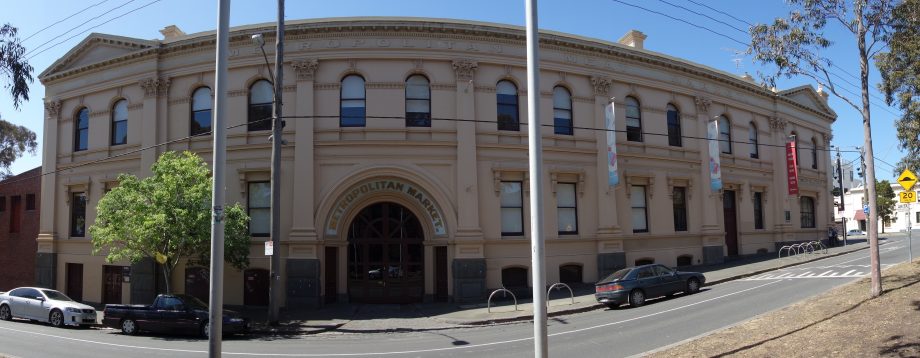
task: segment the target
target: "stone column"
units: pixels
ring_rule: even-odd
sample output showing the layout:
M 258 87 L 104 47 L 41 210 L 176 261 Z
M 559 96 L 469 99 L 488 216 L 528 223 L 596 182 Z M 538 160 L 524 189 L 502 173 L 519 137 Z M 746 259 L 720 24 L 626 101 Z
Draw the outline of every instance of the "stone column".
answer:
M 702 217 L 701 233 L 702 239 L 704 264 L 714 264 L 724 262 L 724 241 L 725 231 L 720 225 L 720 218 L 723 214 L 721 191 L 713 192 L 710 183 L 710 169 L 709 160 L 710 154 L 709 143 L 707 139 L 699 140 L 700 145 L 701 165 L 700 164 L 701 184 L 698 189 L 699 193 L 698 207 Z M 705 97 L 696 97 L 695 100 L 700 137 L 708 138 L 707 126 L 710 121 L 717 120 L 710 114 L 711 100 Z
M 485 279 L 486 265 L 484 255 L 483 236 L 479 221 L 478 198 L 478 178 L 476 146 L 475 103 L 475 90 L 474 77 L 478 63 L 469 59 L 458 59 L 451 62 L 456 76 L 456 117 L 462 121 L 456 121 L 457 135 L 457 179 L 456 192 L 458 217 L 455 238 L 457 242 L 454 246 L 452 270 L 454 302 L 477 301 L 485 295 Z
M 314 115 L 314 73 L 318 66 L 318 59 L 302 59 L 291 62 L 291 66 L 296 74 L 296 116 L 301 118 L 286 121 L 295 127 L 294 168 L 294 176 L 293 197 L 292 216 L 290 220 L 293 224 L 290 230 L 286 263 L 286 307 L 318 307 L 323 302 L 320 298 L 321 290 L 320 263 L 318 255 L 320 248 L 317 242 L 317 235 L 315 222 L 314 201 L 315 163 L 314 156 L 314 119 L 309 117 Z
M 35 266 L 35 284 L 40 287 L 63 288 L 56 286 L 56 249 L 55 244 L 56 236 L 55 223 L 57 206 L 55 201 L 58 197 L 58 188 L 56 184 L 57 174 L 41 176 L 40 214 L 39 233 L 36 239 L 37 247 Z M 45 118 L 43 132 L 49 138 L 56 138 L 60 135 L 59 130 L 59 125 L 62 102 L 58 100 L 45 101 Z M 42 144 L 42 173 L 47 173 L 57 169 L 57 140 L 44 140 Z M 62 228 L 65 232 L 68 228 Z
M 613 187 L 608 185 L 607 131 L 595 131 L 596 143 L 596 188 L 598 197 L 597 218 L 598 225 L 597 238 L 597 263 L 598 277 L 602 278 L 617 270 L 626 266 L 622 239 L 615 239 L 622 233 L 618 223 L 618 204 L 617 193 L 624 185 L 620 185 Z M 590 77 L 594 88 L 594 128 L 606 128 L 605 108 L 608 103 L 613 100 L 609 95 L 609 90 L 613 80 L 602 77 Z M 615 111 L 622 111 L 620 107 Z
M 140 81 L 139 85 L 144 89 L 145 95 L 143 102 L 142 112 L 141 137 L 141 146 L 146 148 L 164 141 L 165 129 L 165 113 L 163 113 L 164 118 L 161 118 L 160 112 L 165 112 L 165 108 L 161 109 L 158 104 L 161 97 L 166 97 L 170 83 L 170 78 L 150 78 Z M 140 178 L 146 177 L 152 174 L 151 168 L 162 151 L 158 146 L 158 149 L 141 151 Z M 167 102 L 165 99 L 161 102 Z

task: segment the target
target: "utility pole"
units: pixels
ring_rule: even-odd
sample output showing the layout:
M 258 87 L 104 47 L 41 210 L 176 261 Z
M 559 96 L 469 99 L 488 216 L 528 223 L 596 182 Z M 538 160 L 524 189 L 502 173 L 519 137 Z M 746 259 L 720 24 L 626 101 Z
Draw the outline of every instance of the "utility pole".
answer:
M 532 282 L 534 333 L 534 358 L 548 358 L 547 312 L 545 280 L 544 253 L 544 223 L 542 155 L 542 129 L 539 113 L 539 43 L 537 5 L 537 0 L 525 0 L 527 70 L 528 104 L 529 166 L 530 178 L 531 206 L 530 219 L 531 225 L 532 267 L 533 273 Z
M 842 212 L 842 229 L 843 243 L 846 247 L 846 223 L 845 200 L 845 190 L 843 184 L 843 171 L 841 161 L 840 150 L 837 146 L 837 172 L 838 184 L 840 196 L 840 205 L 837 212 Z
M 223 309 L 224 243 L 224 218 L 223 207 L 225 199 L 225 179 L 226 145 L 225 141 L 227 84 L 230 0 L 218 0 L 219 15 L 218 19 L 216 41 L 215 97 L 213 123 L 212 127 L 213 141 L 212 207 L 211 236 L 211 251 L 209 319 L 210 325 L 208 331 L 209 338 L 208 355 L 212 358 L 221 356 Z
M 284 15 L 284 0 L 278 0 L 278 10 L 275 61 L 275 75 L 272 127 L 271 173 L 271 235 L 273 249 L 271 261 L 271 270 L 269 323 L 277 326 L 279 313 L 279 303 L 281 292 L 280 288 L 281 250 L 280 238 L 281 234 L 281 226 L 280 222 L 281 212 L 281 195 L 280 191 L 281 155 L 283 121 L 282 116 L 283 65 Z

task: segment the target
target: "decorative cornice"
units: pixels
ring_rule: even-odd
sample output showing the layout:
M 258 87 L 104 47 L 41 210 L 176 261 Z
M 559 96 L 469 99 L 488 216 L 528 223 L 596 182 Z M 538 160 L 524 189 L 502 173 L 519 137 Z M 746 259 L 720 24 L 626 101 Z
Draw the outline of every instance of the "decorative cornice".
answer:
M 145 97 L 157 97 L 166 96 L 171 82 L 171 78 L 146 78 L 148 79 L 140 80 L 139 85 L 145 90 Z
M 191 102 L 189 98 L 181 97 L 183 98 L 173 98 L 169 99 L 168 104 L 170 105 L 174 105 L 187 103 Z
M 597 96 L 608 97 L 609 89 L 613 81 L 610 78 L 593 76 L 590 79 L 593 86 L 595 95 Z
M 401 82 L 366 82 L 366 88 L 371 89 L 405 89 L 405 84 Z
M 131 104 L 127 107 L 129 111 L 131 111 L 141 109 L 143 108 L 143 103 L 133 103 L 135 104 Z
M 296 92 L 296 85 L 286 85 L 282 87 L 282 92 Z
M 436 90 L 455 90 L 457 89 L 457 85 L 453 83 L 448 84 L 446 83 L 434 83 L 431 85 L 431 89 Z
M 769 117 L 768 120 L 770 128 L 774 130 L 775 131 L 781 131 L 785 129 L 787 122 L 785 119 L 783 119 L 776 117 Z
M 697 96 L 694 99 L 698 114 L 708 114 L 712 102 L 709 98 Z
M 452 62 L 452 66 L 454 70 L 458 81 L 471 81 L 478 66 L 477 62 L 470 59 L 457 59 Z
M 586 103 L 593 103 L 595 102 L 595 98 L 585 97 L 573 96 L 572 99 L 573 102 Z
M 290 63 L 297 75 L 297 81 L 312 81 L 314 78 L 314 74 L 319 64 L 317 59 L 313 58 L 308 59 L 296 60 Z
M 496 88 L 493 86 L 475 86 L 475 91 L 478 92 L 494 93 L 496 92 Z
M 62 101 L 58 100 L 48 101 L 44 102 L 44 107 L 46 111 L 46 117 L 50 119 L 55 119 L 59 117 L 62 105 Z
M 334 83 L 314 83 L 314 90 L 339 90 L 340 88 L 340 83 L 336 82 Z
M 89 118 L 96 118 L 107 117 L 110 113 L 110 111 L 106 110 L 104 111 L 94 111 L 90 113 Z
M 228 97 L 237 97 L 244 96 L 248 95 L 248 89 L 240 89 L 236 90 L 232 90 L 228 91 Z

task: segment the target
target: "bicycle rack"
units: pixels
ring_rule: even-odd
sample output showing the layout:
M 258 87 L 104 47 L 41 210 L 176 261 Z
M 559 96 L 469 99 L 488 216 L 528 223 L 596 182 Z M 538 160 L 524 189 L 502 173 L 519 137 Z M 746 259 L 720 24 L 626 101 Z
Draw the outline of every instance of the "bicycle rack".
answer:
M 783 258 L 783 252 L 785 252 L 787 257 L 802 254 L 814 254 L 818 251 L 821 251 L 821 253 L 826 254 L 827 252 L 827 248 L 824 244 L 819 241 L 810 241 L 796 244 L 786 245 L 781 247 L 778 251 L 778 258 Z
M 574 294 L 571 288 L 567 284 L 563 283 L 554 283 L 556 284 L 551 285 L 547 291 L 547 295 L 546 296 L 547 298 L 546 303 L 548 308 L 549 306 L 549 296 L 551 291 L 558 286 L 563 286 L 567 288 L 570 292 L 571 300 L 571 304 L 575 304 L 574 298 Z
M 491 300 L 496 293 L 501 292 L 505 292 L 510 293 L 513 299 L 514 299 L 515 311 L 517 311 L 518 310 L 517 305 L 518 307 L 517 300 L 515 294 L 511 291 L 507 289 L 503 288 L 501 288 L 493 291 L 490 295 L 487 302 L 487 312 L 491 314 Z

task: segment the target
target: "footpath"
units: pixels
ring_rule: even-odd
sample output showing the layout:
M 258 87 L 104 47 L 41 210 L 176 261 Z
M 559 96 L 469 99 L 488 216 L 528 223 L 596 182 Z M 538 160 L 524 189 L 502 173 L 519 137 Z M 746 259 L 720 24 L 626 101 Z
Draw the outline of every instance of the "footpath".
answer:
M 265 324 L 267 315 L 264 309 L 243 309 L 242 313 L 253 320 L 253 334 L 291 336 L 333 332 L 343 334 L 357 334 L 440 330 L 532 320 L 533 316 L 533 302 L 529 299 L 519 299 L 516 306 L 509 296 L 501 300 L 494 299 L 491 307 L 487 307 L 485 300 L 479 304 L 441 303 L 428 303 L 397 305 L 334 303 L 317 310 L 282 311 L 283 320 L 276 327 Z M 776 254 L 742 258 L 715 265 L 687 267 L 680 270 L 702 272 L 706 278 L 705 287 L 770 271 L 867 249 L 866 236 L 857 236 L 845 246 L 835 247 L 809 254 L 802 253 L 777 259 Z M 593 284 L 574 287 L 572 295 L 564 288 L 554 290 L 549 294 L 548 316 L 553 317 L 607 308 L 595 301 Z M 884 245 L 884 237 L 879 241 Z

